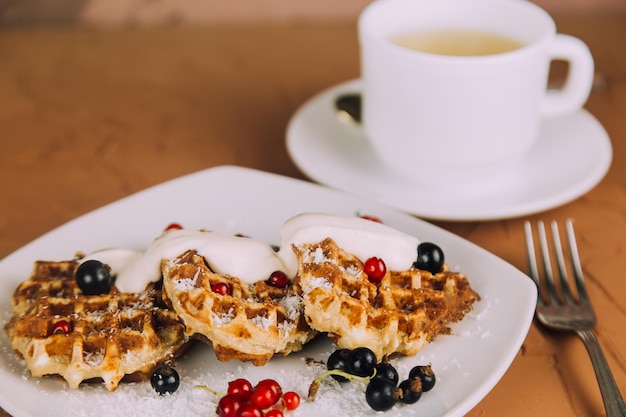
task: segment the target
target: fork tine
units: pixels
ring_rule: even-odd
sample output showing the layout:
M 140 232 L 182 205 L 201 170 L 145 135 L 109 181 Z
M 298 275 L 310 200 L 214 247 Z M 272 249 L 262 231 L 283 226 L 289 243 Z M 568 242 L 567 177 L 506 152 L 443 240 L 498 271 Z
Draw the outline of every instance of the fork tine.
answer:
M 581 303 L 590 303 L 590 301 L 585 287 L 581 263 L 576 241 L 576 239 L 572 220 L 568 219 L 566 222 L 566 228 L 569 247 L 572 267 L 579 299 Z
M 524 224 L 525 232 L 525 237 L 527 249 L 527 257 L 530 276 L 539 290 L 540 287 L 539 274 L 538 270 L 537 261 L 535 250 L 532 227 L 530 222 L 526 221 Z M 537 303 L 540 304 L 544 304 L 542 296 L 540 292 L 538 292 Z
M 537 250 L 535 247 L 535 241 L 533 235 L 534 235 L 532 226 L 530 222 L 526 221 L 524 224 L 524 232 L 526 236 L 526 252 L 528 255 L 528 266 L 529 274 L 537 287 L 538 290 L 541 290 L 541 280 L 539 276 L 539 269 L 537 259 Z M 546 305 L 546 301 L 541 291 L 538 291 L 537 294 L 537 305 Z M 545 254 L 542 258 L 545 270 Z M 544 246 L 540 244 L 540 250 Z M 537 227 L 539 231 L 539 223 Z M 552 298 L 551 294 L 550 298 Z
M 533 235 L 531 223 L 527 220 L 524 225 L 528 259 L 530 275 L 537 285 L 539 284 L 538 279 L 539 274 L 538 273 L 537 262 L 535 252 Z
M 571 304 L 575 304 L 576 302 L 571 292 L 569 283 L 567 278 L 568 274 L 565 265 L 563 249 L 562 247 L 558 225 L 556 221 L 551 221 L 551 228 L 553 244 L 553 249 L 556 259 L 560 282 L 561 292 L 565 301 Z M 568 241 L 571 243 L 568 235 Z
M 555 281 L 550 260 L 550 254 L 546 232 L 543 221 L 538 221 L 537 226 L 540 249 L 542 256 L 542 262 L 547 293 L 551 303 L 555 305 L 560 304 L 556 291 Z

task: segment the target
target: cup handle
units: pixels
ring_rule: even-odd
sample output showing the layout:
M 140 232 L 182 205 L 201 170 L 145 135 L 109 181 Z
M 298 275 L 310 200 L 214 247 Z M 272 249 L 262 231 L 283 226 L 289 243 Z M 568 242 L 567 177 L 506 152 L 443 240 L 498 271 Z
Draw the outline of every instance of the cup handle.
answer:
M 553 117 L 571 113 L 583 107 L 589 96 L 593 82 L 594 72 L 594 62 L 590 50 L 584 42 L 575 37 L 563 34 L 557 34 L 553 43 L 552 43 L 550 52 L 552 60 L 563 60 L 569 63 L 568 75 L 562 88 L 553 90 L 548 90 L 542 104 L 542 114 L 546 117 Z

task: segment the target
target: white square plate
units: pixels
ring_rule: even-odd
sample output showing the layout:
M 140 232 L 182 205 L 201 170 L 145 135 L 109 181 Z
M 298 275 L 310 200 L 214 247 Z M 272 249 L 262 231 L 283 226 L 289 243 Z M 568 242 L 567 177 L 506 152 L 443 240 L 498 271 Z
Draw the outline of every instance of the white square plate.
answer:
M 495 385 L 512 362 L 526 335 L 532 320 L 536 297 L 536 288 L 529 278 L 508 263 L 459 237 L 421 220 L 387 207 L 306 182 L 243 168 L 226 166 L 209 169 L 169 181 L 133 195 L 82 216 L 44 235 L 0 261 L 0 318 L 5 322 L 11 314 L 11 295 L 18 284 L 29 276 L 34 260 L 70 260 L 77 251 L 88 252 L 106 247 L 145 248 L 170 222 L 177 222 L 188 228 L 203 228 L 232 233 L 242 233 L 273 244 L 279 244 L 278 229 L 284 221 L 297 213 L 315 211 L 348 216 L 366 214 L 380 217 L 385 224 L 441 246 L 451 268 L 465 273 L 482 299 L 463 321 L 452 326 L 453 334 L 440 337 L 416 355 L 394 361 L 404 379 L 413 365 L 431 363 L 438 379 L 436 387 L 413 405 L 398 405 L 384 415 L 391 416 L 462 416 L 478 403 Z M 332 349 L 332 344 L 324 338 L 314 341 L 301 352 L 272 360 L 264 367 L 255 367 L 244 362 L 218 362 L 210 347 L 203 344 L 197 345 L 175 363 L 181 378 L 181 386 L 175 394 L 161 397 L 152 390 L 149 383 L 122 384 L 116 392 L 107 392 L 103 385 L 83 386 L 77 390 L 68 389 L 64 381 L 52 378 L 32 378 L 10 347 L 6 334 L 0 334 L 0 406 L 15 417 L 60 415 L 69 416 L 96 416 L 213 415 L 217 398 L 193 386 L 200 384 L 225 392 L 227 381 L 244 376 L 254 383 L 263 378 L 276 378 L 286 390 L 296 390 L 304 399 L 309 384 L 323 369 L 322 364 Z M 314 403 L 303 401 L 298 410 L 285 413 L 296 417 L 318 417 L 322 415 L 373 415 L 358 387 L 325 382 Z

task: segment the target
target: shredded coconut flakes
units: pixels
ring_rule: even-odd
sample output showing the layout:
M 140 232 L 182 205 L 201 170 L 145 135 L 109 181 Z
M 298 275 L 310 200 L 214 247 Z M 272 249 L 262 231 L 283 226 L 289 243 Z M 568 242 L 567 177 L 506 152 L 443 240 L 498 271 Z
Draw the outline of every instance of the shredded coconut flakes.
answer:
M 273 320 L 269 318 L 263 316 L 257 315 L 259 316 L 256 316 L 251 319 L 252 323 L 264 330 L 268 330 L 271 325 L 273 322 Z
M 332 285 L 330 281 L 323 277 L 312 277 L 312 278 L 301 283 L 301 287 L 303 292 L 307 294 L 312 291 L 316 288 L 320 288 L 331 289 Z
M 226 324 L 233 320 L 235 316 L 234 311 L 235 310 L 231 307 L 227 312 L 222 312 L 218 314 L 214 313 L 212 315 L 212 321 L 216 323 L 218 325 L 222 324 Z
M 287 338 L 291 332 L 292 330 L 296 328 L 296 326 L 293 322 L 289 321 L 285 321 L 277 325 L 279 331 L 279 335 L 283 338 Z
M 302 297 L 295 295 L 289 296 L 283 298 L 279 301 L 279 305 L 283 307 L 286 311 L 288 318 L 293 321 L 297 319 L 300 314 L 301 309 L 302 305 Z

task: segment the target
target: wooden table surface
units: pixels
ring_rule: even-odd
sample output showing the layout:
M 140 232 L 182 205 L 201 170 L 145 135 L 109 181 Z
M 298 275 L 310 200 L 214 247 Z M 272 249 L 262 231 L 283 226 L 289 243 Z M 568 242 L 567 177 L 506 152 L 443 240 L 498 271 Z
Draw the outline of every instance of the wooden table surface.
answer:
M 228 164 L 244 166 L 304 179 L 289 157 L 284 145 L 285 126 L 295 110 L 316 92 L 359 75 L 355 21 L 327 23 L 269 23 L 192 27 L 105 29 L 66 27 L 30 28 L 2 28 L 0 36 L 0 259 L 47 231 L 79 215 L 154 184 L 208 167 Z M 528 217 L 533 220 L 575 218 L 585 272 L 599 320 L 596 330 L 618 383 L 626 392 L 626 237 L 626 14 L 555 16 L 560 31 L 585 39 L 595 56 L 598 81 L 586 107 L 604 125 L 612 140 L 615 160 L 602 182 L 587 194 L 559 208 Z M 605 412 L 584 346 L 573 335 L 548 333 L 534 323 L 512 366 L 492 391 L 468 415 L 473 416 L 601 416 Z M 484 222 L 435 222 L 439 225 L 483 247 L 525 271 L 522 219 Z

